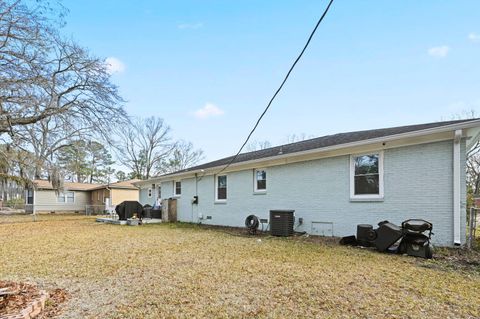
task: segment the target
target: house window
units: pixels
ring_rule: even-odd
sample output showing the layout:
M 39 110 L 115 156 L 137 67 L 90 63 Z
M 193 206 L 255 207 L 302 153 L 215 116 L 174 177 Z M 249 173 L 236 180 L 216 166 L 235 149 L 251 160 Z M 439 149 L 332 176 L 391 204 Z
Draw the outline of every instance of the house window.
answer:
M 63 192 L 59 193 L 57 199 L 59 203 L 74 203 L 74 192 L 70 191 L 71 192 Z
M 157 198 L 161 198 L 161 188 L 159 185 L 157 191 L 158 191 L 157 196 Z
M 152 196 L 152 189 L 150 188 L 148 188 L 148 198 L 151 198 Z
M 219 201 L 226 201 L 227 197 L 227 176 L 225 175 L 221 175 L 216 177 L 216 200 Z
M 350 193 L 352 199 L 379 199 L 383 198 L 383 152 L 376 153 L 357 155 L 351 155 L 351 177 L 350 186 L 351 190 Z
M 256 169 L 254 172 L 254 191 L 257 192 L 264 192 L 267 190 L 266 185 L 266 175 L 267 177 L 266 170 L 264 169 Z
M 181 181 L 174 181 L 174 196 L 180 196 L 181 194 Z

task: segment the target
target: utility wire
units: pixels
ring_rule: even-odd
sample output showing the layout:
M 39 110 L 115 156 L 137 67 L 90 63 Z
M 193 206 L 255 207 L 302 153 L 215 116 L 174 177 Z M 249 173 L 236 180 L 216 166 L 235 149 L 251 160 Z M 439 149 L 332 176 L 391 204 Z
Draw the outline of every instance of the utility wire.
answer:
M 236 154 L 217 174 L 219 174 L 228 168 L 237 158 L 243 149 L 258 126 L 260 122 L 270 107 L 272 103 L 285 84 L 291 73 L 303 55 L 311 41 L 316 31 L 321 23 L 328 12 L 334 0 L 330 0 L 327 6 L 311 33 L 306 43 L 298 56 L 293 63 L 281 84 L 272 97 L 267 105 L 265 109 L 258 119 L 256 123 L 244 142 Z

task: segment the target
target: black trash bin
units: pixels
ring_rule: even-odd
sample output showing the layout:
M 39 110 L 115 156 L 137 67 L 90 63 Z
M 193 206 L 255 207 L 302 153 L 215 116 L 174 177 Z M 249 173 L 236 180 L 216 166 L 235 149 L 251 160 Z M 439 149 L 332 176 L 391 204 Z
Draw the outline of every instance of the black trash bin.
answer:
M 146 218 L 152 218 L 151 215 L 152 206 L 148 204 L 147 204 L 143 206 L 143 217 Z

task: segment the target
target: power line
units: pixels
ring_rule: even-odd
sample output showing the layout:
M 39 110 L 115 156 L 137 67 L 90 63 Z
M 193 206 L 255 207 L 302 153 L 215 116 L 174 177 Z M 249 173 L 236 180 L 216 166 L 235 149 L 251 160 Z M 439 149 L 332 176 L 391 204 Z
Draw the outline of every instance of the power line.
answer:
M 234 162 L 245 146 L 256 129 L 262 119 L 270 107 L 272 103 L 285 84 L 291 73 L 303 55 L 312 39 L 317 29 L 321 23 L 328 12 L 334 0 L 330 0 L 327 6 L 311 33 L 306 43 L 298 56 L 293 63 L 281 84 L 272 97 L 267 105 L 265 109 L 258 119 L 256 123 L 237 153 L 217 174 L 221 173 L 225 170 Z

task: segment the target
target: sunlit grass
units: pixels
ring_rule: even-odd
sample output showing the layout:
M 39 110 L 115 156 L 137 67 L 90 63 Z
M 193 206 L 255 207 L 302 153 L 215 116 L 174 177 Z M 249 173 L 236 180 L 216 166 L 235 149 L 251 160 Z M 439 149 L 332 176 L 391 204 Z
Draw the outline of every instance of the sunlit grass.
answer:
M 223 232 L 187 225 L 147 225 L 136 227 L 97 224 L 93 218 L 44 216 L 40 222 L 12 220 L 7 223 L 0 222 L 0 261 L 0 278 L 36 282 L 46 287 L 59 286 L 68 290 L 72 296 L 63 315 L 69 318 L 156 318 L 160 317 L 209 318 L 228 317 L 293 318 L 479 318 L 480 275 L 476 272 L 462 272 L 436 267 L 423 267 L 436 263 L 402 256 L 380 254 L 368 250 L 288 239 L 265 237 L 261 238 L 232 236 Z

